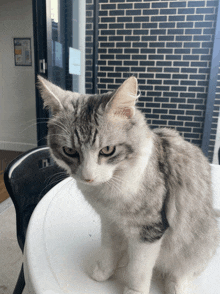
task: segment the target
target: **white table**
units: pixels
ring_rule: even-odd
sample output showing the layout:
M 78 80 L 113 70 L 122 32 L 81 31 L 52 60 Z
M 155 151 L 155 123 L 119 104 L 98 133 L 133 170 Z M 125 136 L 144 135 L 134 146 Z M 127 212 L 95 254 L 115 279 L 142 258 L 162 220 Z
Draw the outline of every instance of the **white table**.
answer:
M 25 245 L 24 262 L 24 268 L 26 285 L 25 292 L 30 294 L 34 293 L 39 294 L 62 294 L 67 293 L 76 294 L 122 294 L 122 285 L 113 280 L 100 283 L 93 280 L 87 275 L 86 271 L 87 265 L 93 253 L 100 246 L 100 222 L 99 218 L 83 197 L 77 188 L 75 182 L 70 178 L 66 178 L 47 193 L 37 206 L 32 215 L 28 228 Z M 220 247 L 217 253 L 205 271 L 194 283 L 194 289 L 193 294 L 220 294 Z M 214 189 L 215 207 L 220 208 L 220 166 L 212 166 Z M 151 294 L 162 294 L 161 285 L 158 283 L 152 282 Z

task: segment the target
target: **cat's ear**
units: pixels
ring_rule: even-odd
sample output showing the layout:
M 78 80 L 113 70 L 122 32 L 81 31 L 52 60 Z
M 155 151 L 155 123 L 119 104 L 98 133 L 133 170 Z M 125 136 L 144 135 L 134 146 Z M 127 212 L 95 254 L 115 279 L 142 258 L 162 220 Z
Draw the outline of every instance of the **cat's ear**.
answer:
M 38 76 L 38 87 L 40 91 L 42 99 L 43 99 L 44 103 L 44 107 L 48 107 L 54 113 L 56 113 L 64 109 L 62 102 L 62 97 L 65 97 L 65 93 L 66 91 L 57 86 L 45 79 L 39 75 Z
M 118 116 L 124 118 L 131 118 L 134 116 L 135 112 L 135 103 L 138 97 L 137 94 L 138 88 L 138 84 L 137 79 L 133 76 L 132 76 L 126 80 L 119 88 L 113 96 L 109 102 L 107 106 L 109 111 L 110 116 Z

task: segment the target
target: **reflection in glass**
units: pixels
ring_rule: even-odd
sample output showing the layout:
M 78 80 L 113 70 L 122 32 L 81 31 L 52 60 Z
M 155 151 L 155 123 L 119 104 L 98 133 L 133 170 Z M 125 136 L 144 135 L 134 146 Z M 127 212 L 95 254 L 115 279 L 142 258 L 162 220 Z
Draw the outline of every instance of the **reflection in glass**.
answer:
M 80 70 L 75 71 L 72 69 L 78 67 L 79 70 L 81 65 L 81 60 L 78 60 L 77 64 L 72 64 L 73 60 L 76 60 L 76 56 L 68 54 L 75 51 L 77 56 L 80 56 L 79 47 L 79 0 L 48 0 L 50 3 L 50 20 L 51 32 L 49 40 L 50 56 L 48 56 L 48 60 L 51 60 L 48 68 L 50 77 L 49 78 L 56 84 L 60 86 L 65 89 L 77 92 L 79 91 L 79 80 Z M 74 48 L 74 50 L 70 49 Z

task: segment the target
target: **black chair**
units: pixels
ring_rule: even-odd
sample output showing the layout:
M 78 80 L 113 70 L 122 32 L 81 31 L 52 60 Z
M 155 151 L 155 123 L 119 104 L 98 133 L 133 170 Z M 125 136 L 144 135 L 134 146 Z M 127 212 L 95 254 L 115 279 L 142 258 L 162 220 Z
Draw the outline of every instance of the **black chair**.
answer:
M 68 176 L 64 170 L 57 166 L 50 155 L 48 146 L 34 148 L 24 153 L 19 156 L 8 165 L 4 173 L 4 179 L 5 185 L 15 207 L 16 214 L 17 236 L 18 243 L 22 251 L 24 250 L 25 238 L 28 225 L 32 212 L 38 203 L 51 188 Z M 13 293 L 14 294 L 21 294 L 25 286 L 25 282 L 23 268 L 23 264 Z

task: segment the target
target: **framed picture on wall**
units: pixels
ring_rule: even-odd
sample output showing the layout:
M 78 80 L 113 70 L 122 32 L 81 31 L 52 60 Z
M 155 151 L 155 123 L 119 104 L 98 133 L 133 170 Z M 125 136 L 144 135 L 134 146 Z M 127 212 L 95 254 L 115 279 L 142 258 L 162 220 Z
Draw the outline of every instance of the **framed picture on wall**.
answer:
M 14 38 L 14 52 L 15 66 L 32 66 L 32 62 L 31 45 L 31 38 Z

